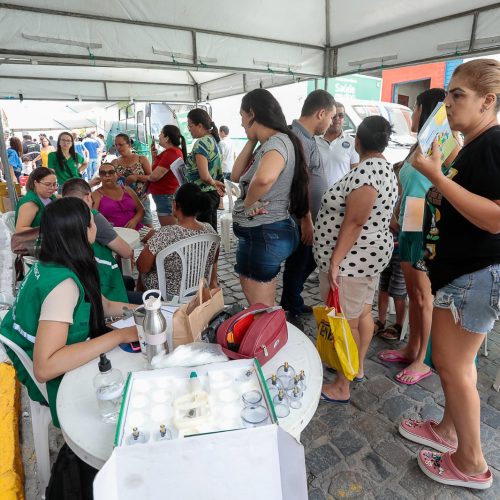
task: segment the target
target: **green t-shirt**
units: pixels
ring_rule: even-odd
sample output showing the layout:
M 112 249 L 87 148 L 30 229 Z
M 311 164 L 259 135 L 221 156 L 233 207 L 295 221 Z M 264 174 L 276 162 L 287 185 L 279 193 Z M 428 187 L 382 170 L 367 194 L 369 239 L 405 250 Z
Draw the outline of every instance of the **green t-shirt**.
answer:
M 206 135 L 197 140 L 193 146 L 191 153 L 189 153 L 186 164 L 187 168 L 186 176 L 188 181 L 194 183 L 199 186 L 202 191 L 206 192 L 215 190 L 215 187 L 207 184 L 201 180 L 196 163 L 196 155 L 199 154 L 207 158 L 208 164 L 208 170 L 212 178 L 216 180 L 223 180 L 222 163 L 220 151 L 217 143 L 212 135 Z
M 57 178 L 58 184 L 61 185 L 68 180 L 72 178 L 79 178 L 80 174 L 78 169 L 80 165 L 84 162 L 84 158 L 77 153 L 76 156 L 77 160 L 76 163 L 73 157 L 64 160 L 62 168 L 59 163 L 56 152 L 51 152 L 48 156 L 48 167 L 54 170 Z

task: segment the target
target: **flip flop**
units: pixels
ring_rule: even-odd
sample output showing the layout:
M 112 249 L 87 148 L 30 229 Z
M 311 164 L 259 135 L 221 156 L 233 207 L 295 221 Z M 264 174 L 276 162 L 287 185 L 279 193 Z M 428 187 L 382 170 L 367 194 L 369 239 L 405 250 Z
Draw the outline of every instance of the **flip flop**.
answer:
M 378 319 L 377 318 L 374 322 L 374 331 L 373 335 L 375 336 L 379 334 L 383 331 L 384 331 L 385 326 L 385 322 L 383 323 Z
M 331 403 L 342 404 L 348 404 L 350 401 L 350 397 L 349 399 L 341 400 L 328 397 L 325 393 L 321 392 L 321 396 L 320 399 L 327 402 Z
M 388 341 L 396 341 L 400 339 L 402 328 L 402 326 L 396 323 L 396 324 L 391 325 L 386 328 L 380 333 L 379 337 L 384 339 Z
M 406 368 L 394 376 L 396 381 L 403 384 L 408 385 L 413 385 L 426 378 L 432 375 L 432 370 L 430 369 L 426 372 L 417 372 L 411 371 Z M 412 377 L 412 381 L 405 381 L 400 378 L 405 376 Z
M 382 351 L 378 354 L 378 358 L 383 362 L 396 363 L 402 363 L 411 364 L 412 360 L 403 355 L 397 350 L 392 349 L 390 350 L 386 350 Z
M 355 382 L 360 383 L 364 381 L 366 377 L 364 376 L 360 377 L 356 377 L 352 380 Z

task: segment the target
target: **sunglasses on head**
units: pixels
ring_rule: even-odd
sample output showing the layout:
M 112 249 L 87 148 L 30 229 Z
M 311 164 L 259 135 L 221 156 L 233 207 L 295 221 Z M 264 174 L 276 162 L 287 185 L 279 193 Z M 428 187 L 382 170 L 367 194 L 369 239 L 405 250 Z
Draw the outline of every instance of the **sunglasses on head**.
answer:
M 112 170 L 99 170 L 99 176 L 111 176 L 115 174 L 117 172 L 114 169 Z

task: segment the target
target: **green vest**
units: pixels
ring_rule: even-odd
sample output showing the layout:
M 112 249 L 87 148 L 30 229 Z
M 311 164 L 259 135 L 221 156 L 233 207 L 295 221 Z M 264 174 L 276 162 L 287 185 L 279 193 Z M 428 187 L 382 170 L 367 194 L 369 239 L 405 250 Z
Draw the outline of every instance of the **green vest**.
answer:
M 92 246 L 97 264 L 101 288 L 101 292 L 108 300 L 128 303 L 128 297 L 121 271 L 116 261 L 113 256 L 112 252 L 108 247 L 101 244 L 96 241 Z M 91 212 L 95 215 L 99 212 L 91 208 Z
M 38 207 L 38 211 L 34 219 L 31 224 L 31 227 L 40 227 L 41 216 L 45 208 L 44 204 L 39 197 L 35 192 L 30 190 L 20 199 L 15 212 L 15 223 L 17 223 L 19 208 L 24 204 L 28 202 L 34 202 Z M 54 195 L 50 198 L 52 202 L 57 199 Z
M 116 261 L 113 256 L 112 251 L 107 247 L 97 242 L 92 245 L 97 265 L 101 288 L 101 292 L 108 300 L 128 303 L 128 297 L 121 271 Z
M 73 324 L 69 325 L 69 329 L 66 344 L 69 345 L 85 341 L 89 333 L 90 304 L 84 301 L 85 294 L 81 283 L 75 274 L 67 268 L 56 264 L 37 262 L 32 267 L 21 284 L 15 303 L 3 320 L 0 327 L 1 333 L 22 348 L 31 359 L 33 359 L 33 352 L 42 305 L 45 299 L 56 286 L 68 278 L 73 279 L 77 285 L 80 293 L 78 301 L 73 313 Z M 26 386 L 31 399 L 43 403 L 47 403 L 32 379 L 14 352 L 7 348 L 6 350 L 15 367 L 17 376 L 21 383 Z M 46 383 L 50 409 L 54 425 L 60 427 L 56 411 L 56 401 L 58 388 L 63 376 L 59 376 Z

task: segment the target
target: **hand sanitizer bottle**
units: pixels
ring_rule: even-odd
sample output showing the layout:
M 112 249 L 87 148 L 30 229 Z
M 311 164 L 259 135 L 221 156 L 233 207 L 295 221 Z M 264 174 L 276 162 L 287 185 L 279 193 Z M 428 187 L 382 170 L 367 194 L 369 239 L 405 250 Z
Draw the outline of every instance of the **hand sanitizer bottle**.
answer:
M 117 369 L 113 369 L 110 360 L 106 358 L 106 354 L 102 353 L 98 364 L 99 372 L 94 378 L 94 383 L 101 419 L 106 423 L 116 423 L 118 419 L 124 387 L 124 380 L 121 371 Z

